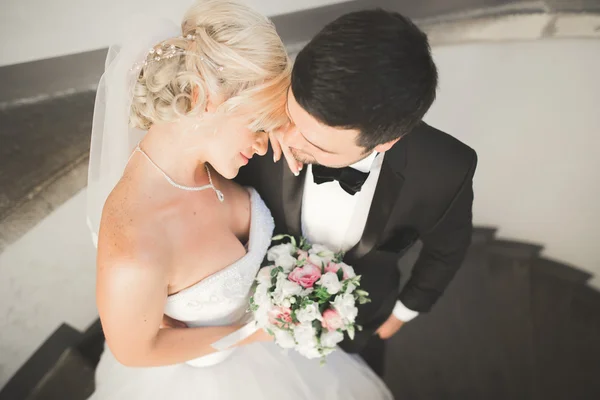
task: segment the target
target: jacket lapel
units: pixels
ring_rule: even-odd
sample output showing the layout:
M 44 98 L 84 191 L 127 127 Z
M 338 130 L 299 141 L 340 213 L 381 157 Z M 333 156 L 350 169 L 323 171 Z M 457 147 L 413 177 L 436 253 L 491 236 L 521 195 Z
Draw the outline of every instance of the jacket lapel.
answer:
M 402 173 L 407 161 L 405 141 L 400 140 L 393 148 L 386 152 L 363 234 L 359 242 L 346 253 L 347 260 L 355 260 L 363 257 L 373 249 L 384 231 L 401 191 L 404 181 Z M 298 177 L 294 176 L 285 163 L 281 161 L 282 175 L 282 204 L 285 217 L 286 233 L 298 237 L 302 235 L 301 224 L 301 213 L 304 185 L 306 177 L 306 168 L 303 169 Z
M 302 234 L 301 227 L 301 211 L 304 185 L 306 174 L 306 167 L 302 170 L 299 176 L 294 176 L 287 166 L 285 162 L 281 161 L 280 164 L 283 169 L 282 176 L 282 201 L 286 227 L 286 233 L 298 237 Z

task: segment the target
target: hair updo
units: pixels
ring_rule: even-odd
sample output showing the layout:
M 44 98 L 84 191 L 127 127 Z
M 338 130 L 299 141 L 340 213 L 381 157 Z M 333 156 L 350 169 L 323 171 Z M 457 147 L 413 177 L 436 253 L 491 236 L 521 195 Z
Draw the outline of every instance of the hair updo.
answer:
M 246 6 L 230 0 L 200 0 L 187 11 L 182 22 L 182 36 L 168 39 L 155 46 L 155 54 L 149 54 L 147 61 L 141 69 L 134 88 L 130 119 L 130 126 L 148 130 L 153 123 L 174 121 L 184 115 L 202 115 L 210 98 L 222 101 L 217 110 L 228 115 L 234 111 L 248 113 L 250 129 L 268 131 L 284 125 L 288 120 L 285 110 L 286 94 L 290 82 L 291 63 L 284 46 L 273 25 L 267 18 Z M 172 50 L 168 57 L 154 58 L 157 52 L 162 54 L 164 48 Z

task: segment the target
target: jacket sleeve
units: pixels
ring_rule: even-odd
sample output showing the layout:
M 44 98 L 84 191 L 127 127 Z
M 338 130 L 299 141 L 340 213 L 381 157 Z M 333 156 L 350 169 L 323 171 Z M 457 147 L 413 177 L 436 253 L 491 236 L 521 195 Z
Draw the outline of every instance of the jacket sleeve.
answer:
M 420 312 L 426 312 L 430 310 L 449 284 L 464 260 L 467 251 L 470 245 L 473 227 L 472 223 L 473 179 L 478 157 L 473 153 L 473 161 L 463 180 L 462 184 L 441 218 L 431 230 L 421 236 L 423 247 L 413 269 L 412 276 L 397 298 L 409 309 Z

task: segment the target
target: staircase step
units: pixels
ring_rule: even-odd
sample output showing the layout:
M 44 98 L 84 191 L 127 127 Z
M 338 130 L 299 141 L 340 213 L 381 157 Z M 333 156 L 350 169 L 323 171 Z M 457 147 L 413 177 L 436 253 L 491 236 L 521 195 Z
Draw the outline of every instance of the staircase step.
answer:
M 529 309 L 529 263 L 521 260 L 515 260 L 505 255 L 490 255 L 486 246 L 473 245 L 469 251 L 465 262 L 443 296 L 430 313 L 420 315 L 417 319 L 407 324 L 389 341 L 386 368 L 388 375 L 385 379 L 397 399 L 487 400 L 530 399 L 533 392 L 532 377 L 533 353 L 531 349 L 531 323 Z
M 557 261 L 545 258 L 539 258 L 533 261 L 534 267 L 544 273 L 556 276 L 558 278 L 577 284 L 584 284 L 593 276 L 587 272 Z
M 85 400 L 94 392 L 94 366 L 90 365 L 84 357 L 75 349 L 69 347 L 61 356 L 54 367 L 46 374 L 44 378 L 35 388 L 27 400 L 54 400 L 58 399 L 81 400 Z
M 567 334 L 564 339 L 568 347 L 568 357 L 565 361 L 571 373 L 566 378 L 569 383 L 569 398 L 575 399 L 592 400 L 600 399 L 600 342 L 600 292 L 588 286 L 583 286 L 574 291 L 570 309 L 570 317 L 568 321 Z
M 74 346 L 81 340 L 82 334 L 78 331 L 66 324 L 62 324 L 36 351 L 8 382 L 0 392 L 0 400 L 23 400 L 28 398 L 34 386 L 39 383 L 54 366 L 61 356 L 68 348 Z
M 488 389 L 486 387 L 491 380 L 483 362 L 479 365 L 476 360 L 482 359 L 474 354 L 483 349 L 494 350 L 489 344 L 490 338 L 485 332 L 488 324 L 481 320 L 486 318 L 487 310 L 482 298 L 486 290 L 484 277 L 487 263 L 487 253 L 484 247 L 476 246 L 469 251 L 465 262 L 444 294 L 430 313 L 422 314 L 416 319 L 407 324 L 394 336 L 388 342 L 386 360 L 386 382 L 397 399 L 423 400 L 440 398 L 442 393 L 445 400 L 490 399 L 502 400 L 501 396 L 486 396 L 495 391 L 493 387 Z M 455 372 L 460 370 L 460 378 Z
M 502 388 L 506 399 L 531 399 L 533 395 L 533 371 L 534 367 L 533 336 L 533 322 L 531 316 L 531 293 L 530 289 L 531 275 L 531 259 L 524 256 L 526 252 L 520 249 L 532 249 L 527 245 L 513 247 L 511 242 L 507 242 L 514 251 L 490 252 L 488 294 L 489 298 L 487 307 L 489 330 L 497 342 L 489 344 L 497 347 L 502 356 L 498 356 L 502 363 L 497 373 L 506 387 Z M 493 363 L 498 363 L 492 359 L 486 362 Z
M 495 239 L 497 228 L 489 227 L 474 227 L 472 235 L 472 245 L 478 245 L 491 243 Z
M 535 375 L 535 400 L 542 400 L 565 399 L 570 398 L 570 376 L 573 371 L 565 360 L 569 358 L 569 350 L 567 341 L 571 306 L 574 291 L 582 287 L 586 274 L 573 270 L 567 266 L 560 267 L 559 263 L 541 259 L 535 261 L 532 268 L 531 285 L 531 305 L 533 325 L 533 335 Z
M 543 246 L 536 244 L 517 241 L 495 239 L 492 243 L 491 242 L 488 246 L 490 253 L 500 255 L 517 260 L 531 260 L 538 257 L 543 249 Z
M 77 346 L 77 350 L 87 361 L 91 365 L 95 367 L 98 363 L 101 355 L 104 349 L 105 338 L 103 332 L 100 319 L 98 319 L 92 323 L 84 333 L 81 340 Z

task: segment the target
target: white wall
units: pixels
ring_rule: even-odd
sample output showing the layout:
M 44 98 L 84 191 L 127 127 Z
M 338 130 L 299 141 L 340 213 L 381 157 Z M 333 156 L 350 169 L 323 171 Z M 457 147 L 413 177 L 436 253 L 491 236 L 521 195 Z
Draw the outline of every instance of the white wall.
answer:
M 185 11 L 194 0 L 17 0 L 4 0 L 0 7 L 0 66 L 7 65 L 87 51 L 107 47 L 118 39 L 120 28 L 130 15 L 142 11 L 165 16 L 178 22 Z M 343 2 L 344 0 L 245 0 L 245 2 L 259 11 L 269 16 Z
M 534 42 L 460 45 L 434 48 L 434 54 L 440 73 L 440 84 L 437 101 L 425 119 L 429 123 L 452 134 L 476 149 L 479 155 L 479 166 L 476 174 L 474 215 L 476 223 L 500 227 L 500 236 L 545 244 L 547 255 L 572 264 L 595 274 L 594 285 L 600 287 L 600 40 L 549 40 Z

